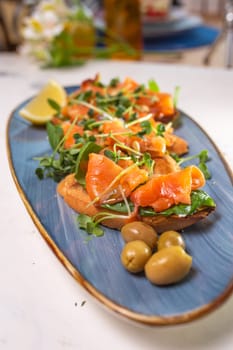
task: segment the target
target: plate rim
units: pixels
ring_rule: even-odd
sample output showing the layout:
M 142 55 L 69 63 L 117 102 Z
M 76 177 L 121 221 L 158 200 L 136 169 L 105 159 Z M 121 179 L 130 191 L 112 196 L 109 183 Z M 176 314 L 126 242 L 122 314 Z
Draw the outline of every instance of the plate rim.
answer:
M 93 297 L 109 310 L 113 311 L 117 314 L 122 316 L 129 320 L 138 322 L 145 325 L 154 326 L 163 326 L 183 324 L 193 321 L 207 315 L 219 307 L 230 297 L 233 292 L 233 273 L 232 278 L 224 291 L 209 303 L 202 306 L 181 314 L 172 316 L 161 316 L 157 315 L 149 316 L 133 311 L 128 308 L 122 306 L 108 298 L 83 277 L 82 275 L 74 266 L 56 244 L 40 221 L 28 200 L 20 184 L 15 171 L 12 155 L 10 141 L 10 129 L 11 123 L 21 105 L 32 98 L 31 96 L 20 103 L 10 112 L 7 122 L 6 129 L 6 146 L 9 169 L 17 190 L 24 205 L 31 218 L 42 237 L 58 259 L 75 280 Z M 207 137 L 218 154 L 233 185 L 233 173 L 231 168 L 218 147 L 207 133 L 198 122 L 181 109 L 178 109 L 178 111 L 193 122 Z M 64 87 L 65 89 L 76 88 L 78 85 L 69 85 Z

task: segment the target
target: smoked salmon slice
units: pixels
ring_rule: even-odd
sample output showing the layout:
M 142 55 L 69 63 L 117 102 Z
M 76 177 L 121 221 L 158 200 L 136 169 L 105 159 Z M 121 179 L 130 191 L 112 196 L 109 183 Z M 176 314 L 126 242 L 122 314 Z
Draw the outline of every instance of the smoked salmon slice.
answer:
M 83 135 L 83 131 L 84 132 L 82 127 L 78 125 L 73 125 L 69 122 L 65 122 L 61 124 L 65 138 L 64 146 L 66 149 L 70 148 L 75 144 L 75 140 L 74 135 L 77 134 Z
M 131 194 L 130 198 L 135 205 L 143 207 L 149 206 L 153 208 L 156 212 L 160 212 L 167 209 L 172 206 L 180 203 L 187 204 L 191 204 L 191 200 L 190 196 L 192 190 L 202 187 L 205 183 L 205 179 L 203 174 L 200 169 L 195 166 L 190 166 L 186 168 L 176 172 L 152 177 L 148 182 L 143 185 L 139 187 Z
M 133 164 L 129 167 L 125 169 L 116 164 L 116 163 L 107 157 L 102 154 L 90 153 L 89 158 L 87 171 L 86 178 L 86 189 L 88 194 L 92 200 L 96 200 L 97 202 L 102 203 L 109 201 L 114 202 L 123 200 L 122 191 L 127 198 L 133 190 L 138 186 L 148 180 L 148 175 L 146 170 L 138 168 L 137 164 Z

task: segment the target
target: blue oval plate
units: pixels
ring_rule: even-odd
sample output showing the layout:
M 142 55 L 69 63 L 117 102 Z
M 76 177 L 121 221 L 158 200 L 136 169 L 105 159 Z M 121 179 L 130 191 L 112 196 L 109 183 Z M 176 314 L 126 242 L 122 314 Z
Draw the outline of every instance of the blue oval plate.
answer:
M 120 261 L 120 255 L 123 245 L 122 239 L 118 231 L 106 229 L 103 237 L 90 237 L 77 226 L 77 213 L 70 209 L 56 193 L 56 184 L 50 179 L 39 181 L 35 174 L 35 170 L 38 165 L 34 157 L 39 157 L 52 152 L 47 139 L 45 129 L 32 126 L 20 117 L 18 111 L 29 101 L 25 101 L 13 111 L 8 123 L 7 133 L 9 162 L 14 180 L 25 205 L 40 232 L 57 256 L 76 280 L 80 283 L 97 299 L 107 307 L 126 318 L 146 324 L 155 325 L 163 325 L 183 323 L 197 318 L 215 309 L 230 295 L 233 289 L 233 246 L 232 213 L 233 196 L 232 187 L 232 175 L 216 147 L 203 130 L 189 117 L 181 111 L 181 125 L 176 132 L 190 142 L 190 154 L 197 154 L 203 149 L 207 149 L 211 158 L 208 166 L 212 174 L 212 179 L 207 182 L 205 189 L 215 200 L 217 204 L 216 211 L 203 221 L 185 230 L 183 234 L 186 242 L 187 250 L 193 257 L 193 268 L 188 277 L 179 284 L 163 287 L 154 286 L 142 275 L 132 275 L 125 270 Z M 76 87 L 71 87 L 66 89 L 70 92 Z

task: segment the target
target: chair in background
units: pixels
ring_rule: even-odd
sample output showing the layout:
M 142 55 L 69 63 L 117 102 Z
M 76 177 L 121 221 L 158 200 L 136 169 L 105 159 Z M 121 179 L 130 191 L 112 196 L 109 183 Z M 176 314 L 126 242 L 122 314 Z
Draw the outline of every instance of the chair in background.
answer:
M 3 1 L 0 0 L 0 26 L 3 42 L 0 42 L 0 47 L 1 49 L 5 48 L 8 50 L 10 50 L 15 49 L 15 45 L 13 45 L 10 39 L 10 36 L 7 24 L 6 25 L 6 20 L 5 16 L 4 7 Z
M 3 40 L 0 44 L 0 49 L 10 51 L 15 50 L 21 39 L 20 32 L 20 27 L 22 19 L 26 14 L 30 12 L 33 7 L 39 0 L 0 0 L 0 27 L 2 40 Z
M 233 0 L 226 0 L 225 3 L 225 9 L 223 21 L 223 26 L 221 31 L 215 42 L 213 43 L 204 59 L 204 64 L 208 65 L 210 62 L 211 57 L 215 51 L 217 47 L 222 40 L 226 40 L 225 57 L 225 65 L 228 69 L 229 68 L 233 67 Z

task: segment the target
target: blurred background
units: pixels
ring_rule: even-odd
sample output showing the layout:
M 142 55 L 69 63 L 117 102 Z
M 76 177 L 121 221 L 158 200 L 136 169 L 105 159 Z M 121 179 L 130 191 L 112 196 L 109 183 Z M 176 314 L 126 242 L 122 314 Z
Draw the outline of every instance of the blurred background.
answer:
M 233 0 L 101 0 L 86 0 L 80 1 L 64 0 L 0 0 L 0 52 L 9 51 L 16 51 L 22 54 L 31 54 L 37 59 L 48 60 L 50 64 L 59 66 L 72 64 L 76 61 L 67 57 L 68 52 L 77 58 L 87 59 L 91 57 L 104 58 L 131 59 L 159 62 L 174 62 L 179 64 L 202 65 L 207 65 L 232 68 L 233 24 Z M 62 55 L 61 51 L 66 51 L 66 56 Z

